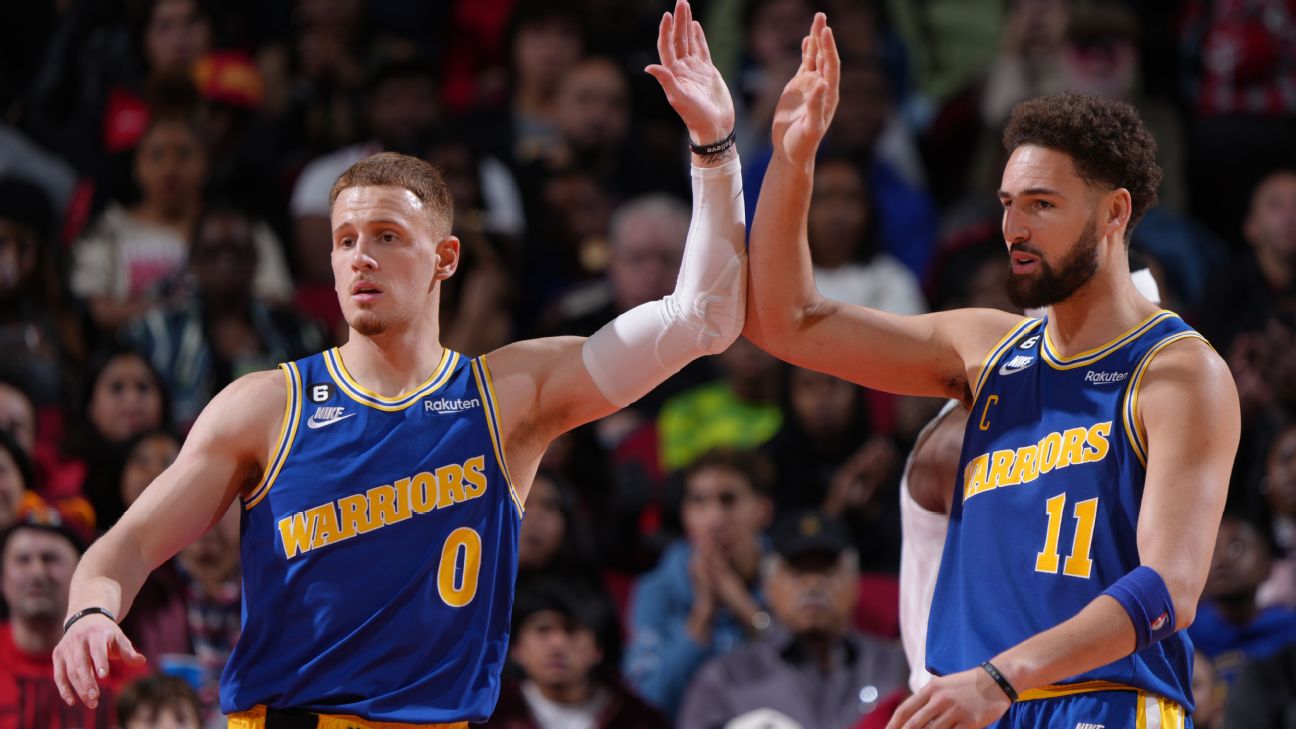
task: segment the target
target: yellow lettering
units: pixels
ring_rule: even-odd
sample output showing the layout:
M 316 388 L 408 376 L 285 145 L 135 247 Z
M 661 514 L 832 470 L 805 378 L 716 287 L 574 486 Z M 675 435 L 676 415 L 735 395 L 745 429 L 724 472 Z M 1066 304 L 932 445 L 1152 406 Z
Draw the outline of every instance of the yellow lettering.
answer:
M 989 454 L 984 454 L 973 459 L 965 469 L 964 501 L 985 489 L 986 474 L 989 458 Z
M 483 456 L 476 456 L 465 461 L 464 466 L 465 495 L 468 500 L 479 497 L 485 493 L 487 486 L 487 482 L 484 474 L 485 460 Z
M 1061 460 L 1062 452 L 1062 435 L 1056 432 L 1051 432 L 1038 443 L 1039 455 L 1038 472 L 1042 474 L 1047 473 L 1060 464 L 1065 462 Z
M 1094 462 L 1103 460 L 1108 454 L 1109 450 L 1108 436 L 1111 432 L 1112 425 L 1111 421 L 1094 424 L 1087 430 L 1087 446 L 1093 450 L 1087 450 L 1084 458 L 1085 462 Z
M 298 512 L 280 520 L 278 524 L 281 534 L 286 558 L 291 559 L 300 552 L 304 553 L 312 548 L 312 522 L 304 512 Z
M 452 464 L 436 469 L 436 477 L 438 494 L 437 507 L 444 508 L 466 500 L 462 482 L 464 474 L 462 467 L 456 464 Z
M 334 503 L 330 502 L 307 510 L 307 516 L 312 518 L 312 523 L 317 525 L 312 542 L 312 550 L 321 547 L 339 540 L 341 530 L 339 525 Z
M 1057 466 L 1063 466 L 1079 464 L 1084 462 L 1084 451 L 1082 446 L 1087 434 L 1087 428 L 1079 427 L 1066 430 L 1062 436 L 1063 444 L 1061 449 L 1064 455 L 1060 457 Z
M 370 489 L 366 492 L 370 503 L 370 515 L 372 520 L 387 525 L 393 524 L 408 519 L 411 515 L 407 498 L 398 501 L 396 489 L 390 485 L 381 485 Z M 406 484 L 405 493 L 408 498 L 408 483 Z
M 979 424 L 979 429 L 985 431 L 990 428 L 990 424 L 988 420 L 988 413 L 991 406 L 996 404 L 999 400 L 998 395 L 990 395 L 987 399 Z
M 1008 478 L 1012 485 L 1028 483 L 1038 478 L 1038 466 L 1037 462 L 1038 450 L 1038 445 L 1023 446 L 1017 450 L 1012 472 Z
M 992 462 L 987 479 L 989 488 L 986 489 L 1007 485 L 1014 456 L 1014 450 L 997 450 L 992 455 Z
M 435 478 L 432 473 L 421 472 L 416 475 L 408 486 L 411 502 L 415 512 L 422 514 L 437 508 L 437 490 Z
M 346 538 L 359 534 L 367 533 L 380 525 L 370 518 L 367 512 L 368 501 L 365 495 L 357 494 L 339 499 L 338 504 L 341 514 L 342 538 Z

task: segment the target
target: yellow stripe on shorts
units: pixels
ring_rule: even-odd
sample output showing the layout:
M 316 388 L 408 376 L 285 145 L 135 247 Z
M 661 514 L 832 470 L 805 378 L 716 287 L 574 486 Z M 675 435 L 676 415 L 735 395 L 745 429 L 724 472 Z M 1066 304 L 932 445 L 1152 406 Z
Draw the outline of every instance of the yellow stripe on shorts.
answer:
M 468 722 L 446 723 L 424 723 L 420 724 L 370 721 L 354 715 L 335 715 L 319 714 L 318 729 L 467 729 Z M 258 705 L 252 709 L 228 715 L 228 729 L 265 729 L 266 706 Z

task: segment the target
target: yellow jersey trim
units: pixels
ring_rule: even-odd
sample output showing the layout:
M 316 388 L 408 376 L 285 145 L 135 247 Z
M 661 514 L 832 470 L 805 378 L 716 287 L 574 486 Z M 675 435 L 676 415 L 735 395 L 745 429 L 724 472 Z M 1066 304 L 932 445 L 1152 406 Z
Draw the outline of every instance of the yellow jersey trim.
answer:
M 1041 352 L 1044 360 L 1055 369 L 1066 370 L 1091 365 L 1136 339 L 1158 323 L 1168 318 L 1179 318 L 1173 312 L 1163 309 L 1151 315 L 1131 329 L 1105 344 L 1069 357 L 1062 357 L 1056 353 L 1046 328 L 1044 332 L 1044 340 Z
M 521 518 L 524 514 L 524 506 L 515 488 L 506 462 L 502 432 L 490 373 L 485 361 L 485 357 L 481 356 L 472 362 L 473 374 L 484 404 L 483 411 L 495 456 L 506 481 L 511 498 Z
M 468 722 L 442 723 L 412 723 L 371 721 L 355 715 L 331 714 L 318 714 L 318 729 L 467 729 Z M 228 715 L 228 729 L 264 729 L 267 710 L 264 705 L 258 705 L 250 709 Z
M 381 411 L 390 412 L 404 410 L 442 387 L 450 380 L 461 355 L 447 348 L 443 349 L 442 357 L 430 378 L 413 391 L 389 398 L 380 395 L 360 385 L 348 372 L 337 348 L 333 348 L 325 352 L 324 361 L 328 372 L 341 391 L 358 403 Z
M 272 458 L 268 461 L 261 480 L 244 501 L 244 508 L 249 510 L 256 506 L 269 491 L 286 461 L 295 437 L 296 431 L 300 423 L 302 393 L 301 376 L 294 362 L 279 365 L 285 375 L 288 395 L 285 404 L 285 411 L 277 446 Z
M 1147 448 L 1146 431 L 1138 418 L 1138 403 L 1142 378 L 1155 355 L 1172 343 L 1186 339 L 1197 339 L 1206 343 L 1205 337 L 1194 331 L 1185 331 L 1167 337 L 1156 344 L 1141 358 L 1127 387 L 1122 415 L 1125 431 L 1135 453 L 1143 467 L 1147 467 Z
M 1018 701 L 1027 701 L 1062 697 L 1085 693 L 1109 691 L 1140 691 L 1137 688 L 1123 684 L 1099 680 L 1068 684 L 1053 684 L 1020 692 Z
M 972 406 L 977 402 L 981 390 L 993 369 L 994 365 L 1017 340 L 1021 334 L 1040 323 L 1041 319 L 1027 319 L 1013 328 L 998 341 L 986 356 L 972 392 Z

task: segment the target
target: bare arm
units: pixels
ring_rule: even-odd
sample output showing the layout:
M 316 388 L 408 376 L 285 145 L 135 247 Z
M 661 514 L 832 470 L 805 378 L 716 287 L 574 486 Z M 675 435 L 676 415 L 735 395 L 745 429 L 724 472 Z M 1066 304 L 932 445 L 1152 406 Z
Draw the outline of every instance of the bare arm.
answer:
M 90 547 L 79 563 L 70 587 L 68 616 L 88 607 L 102 607 L 121 620 L 150 572 L 201 535 L 221 517 L 240 491 L 254 482 L 279 430 L 287 391 L 280 372 L 260 372 L 241 378 L 216 396 L 199 417 L 175 462 L 156 478 L 113 528 Z M 92 708 L 98 699 L 94 675 L 107 676 L 109 655 L 138 656 L 115 623 L 98 614 L 80 619 L 58 644 L 54 653 L 55 677 L 64 699 L 72 703 L 73 692 Z
M 815 288 L 807 234 L 815 154 L 837 106 L 840 63 L 831 31 L 820 13 L 803 44 L 803 63 L 785 89 L 777 107 L 772 133 L 774 152 L 764 179 L 751 231 L 749 295 L 744 335 L 767 352 L 796 365 L 825 372 L 871 388 L 906 394 L 942 396 L 968 400 L 969 370 L 979 367 L 982 356 L 1021 318 L 1000 311 L 972 310 L 905 317 L 824 299 Z
M 1174 342 L 1154 358 L 1145 376 L 1136 413 L 1147 435 L 1148 463 L 1137 533 L 1140 561 L 1163 577 L 1174 607 L 1177 630 L 1193 623 L 1197 603 L 1206 580 L 1240 434 L 1240 411 L 1236 390 L 1227 366 L 1208 346 L 1196 339 Z M 1129 615 L 1115 599 L 1104 595 L 1095 599 L 1072 618 L 1009 649 L 991 659 L 1018 692 L 1060 681 L 1123 658 L 1135 650 L 1136 634 Z M 891 726 L 912 729 L 932 720 L 970 721 L 970 726 L 984 726 L 1008 709 L 1007 697 L 980 668 L 938 679 L 902 706 Z

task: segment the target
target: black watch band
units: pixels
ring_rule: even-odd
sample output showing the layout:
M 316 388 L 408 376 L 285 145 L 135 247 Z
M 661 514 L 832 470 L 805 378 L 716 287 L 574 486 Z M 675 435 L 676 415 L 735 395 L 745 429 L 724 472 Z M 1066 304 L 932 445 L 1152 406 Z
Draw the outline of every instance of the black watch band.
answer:
M 96 614 L 102 615 L 116 623 L 115 617 L 109 610 L 99 607 L 89 607 L 77 612 L 68 618 L 63 627 L 65 634 L 75 622 L 89 615 Z

